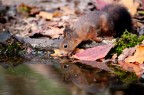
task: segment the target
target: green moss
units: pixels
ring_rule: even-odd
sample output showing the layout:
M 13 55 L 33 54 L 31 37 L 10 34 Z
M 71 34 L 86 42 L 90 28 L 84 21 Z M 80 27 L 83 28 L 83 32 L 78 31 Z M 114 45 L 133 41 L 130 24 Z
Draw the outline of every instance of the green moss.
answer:
M 125 83 L 130 83 L 134 81 L 138 80 L 138 78 L 135 73 L 123 70 L 119 67 L 115 66 L 112 66 L 110 67 L 114 74 L 115 74 L 119 77 L 120 81 L 124 82 Z
M 140 36 L 139 37 L 135 34 L 130 33 L 126 30 L 122 36 L 120 37 L 122 38 L 117 39 L 117 41 L 114 49 L 114 53 L 117 53 L 118 55 L 122 53 L 122 52 L 125 48 L 134 47 L 136 45 L 141 43 L 144 39 L 144 35 Z
M 13 39 L 9 39 L 11 40 L 7 41 L 7 45 L 3 44 L 0 44 L 0 55 L 4 55 L 11 56 L 20 55 L 25 53 L 25 49 L 24 45 Z

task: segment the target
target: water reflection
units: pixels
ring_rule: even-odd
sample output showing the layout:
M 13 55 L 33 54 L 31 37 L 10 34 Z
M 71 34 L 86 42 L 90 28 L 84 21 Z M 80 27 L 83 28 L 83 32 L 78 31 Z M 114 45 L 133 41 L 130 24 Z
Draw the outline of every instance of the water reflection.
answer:
M 109 87 L 109 84 L 113 76 L 114 75 L 112 75 L 108 72 L 98 69 L 94 68 L 96 69 L 86 69 L 82 67 L 77 65 L 74 63 L 62 63 L 61 65 L 63 72 L 64 76 L 64 80 L 68 81 L 69 80 L 70 80 L 77 86 L 82 89 L 86 91 L 86 93 L 94 93 L 92 94 L 98 93 L 102 93 L 106 95 L 107 95 Z
M 71 62 L 67 60 L 63 61 L 61 61 L 61 66 L 63 73 L 65 82 L 66 81 L 70 81 L 76 85 L 78 87 L 84 90 L 85 91 L 85 95 L 144 95 L 144 87 L 137 82 L 129 83 L 131 84 L 126 84 L 119 80 L 119 77 L 111 72 L 106 71 L 102 69 L 94 68 L 84 65 L 83 65 L 78 62 Z M 135 87 L 139 89 L 134 89 Z M 137 94 L 137 90 L 138 92 L 140 94 Z
M 44 60 L 39 58 L 35 58 L 26 62 L 22 62 L 24 63 L 19 65 L 13 65 L 5 62 L 1 62 L 0 65 L 0 95 L 144 95 L 144 89 L 142 85 L 140 85 L 140 82 L 134 82 L 130 84 L 126 84 L 120 81 L 118 77 L 114 74 L 110 72 L 101 69 L 95 68 L 89 67 L 91 66 L 82 65 L 82 64 L 78 62 L 70 61 L 66 59 L 55 60 L 51 59 Z
M 8 66 L 10 67 L 6 69 L 5 69 L 1 67 L 1 69 L 0 76 L 1 74 L 0 81 L 0 95 L 71 95 L 68 89 L 60 79 L 59 77 L 59 73 L 56 73 L 56 71 L 52 65 L 42 64 L 22 64 L 15 67 Z
M 1 71 L 0 76 L 0 95 L 10 95 L 9 90 L 9 88 L 7 84 L 8 84 L 5 78 L 1 67 L 0 68 L 0 73 Z

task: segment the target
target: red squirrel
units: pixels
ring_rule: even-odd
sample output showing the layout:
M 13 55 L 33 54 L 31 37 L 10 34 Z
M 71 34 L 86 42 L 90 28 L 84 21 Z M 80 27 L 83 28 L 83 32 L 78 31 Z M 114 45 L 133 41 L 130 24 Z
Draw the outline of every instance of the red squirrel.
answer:
M 120 37 L 126 29 L 130 32 L 132 31 L 132 19 L 130 14 L 127 9 L 123 6 L 118 4 L 112 4 L 105 6 L 102 10 L 98 11 L 93 11 L 87 14 L 80 17 L 79 18 L 73 25 L 72 27 L 66 27 L 64 31 L 64 39 L 60 45 L 60 54 L 63 56 L 70 55 L 73 51 L 82 41 L 91 40 L 98 42 L 101 42 L 102 40 L 105 36 Z

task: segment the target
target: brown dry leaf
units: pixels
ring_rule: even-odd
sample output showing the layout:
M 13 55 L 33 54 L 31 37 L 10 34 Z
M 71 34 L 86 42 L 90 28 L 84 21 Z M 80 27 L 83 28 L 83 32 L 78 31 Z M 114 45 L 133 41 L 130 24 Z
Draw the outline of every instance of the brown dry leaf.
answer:
M 37 15 L 45 19 L 51 20 L 53 17 L 53 13 L 45 12 L 46 11 L 42 11 Z
M 58 11 L 56 11 L 53 13 L 53 17 L 59 17 L 63 15 L 62 12 Z
M 32 7 L 32 9 L 30 11 L 30 15 L 34 15 L 39 13 L 41 10 L 40 8 L 36 7 Z
M 53 21 L 48 21 L 49 22 L 44 25 L 46 27 L 52 26 L 50 27 L 58 26 L 59 22 Z
M 55 49 L 53 54 L 49 54 L 54 57 L 58 56 L 62 56 L 60 54 L 60 50 L 59 49 Z
M 144 46 L 138 46 L 134 55 L 133 56 L 129 56 L 129 57 L 125 59 L 125 62 L 137 62 L 141 64 L 144 62 Z
M 118 56 L 119 55 L 115 54 L 112 56 L 112 60 L 116 60 L 116 59 Z
M 63 35 L 63 29 L 60 29 L 55 27 L 51 27 L 49 26 L 50 29 L 46 30 L 45 30 L 42 32 L 41 33 L 42 35 L 49 36 L 53 39 L 58 38 L 59 38 L 62 33 Z
M 23 3 L 21 4 L 17 7 L 17 11 L 23 15 L 25 16 L 34 15 L 40 12 L 41 8 L 34 6 L 29 6 Z
M 140 5 L 140 3 L 135 1 L 136 0 L 121 0 L 120 3 L 121 3 L 127 7 L 132 16 L 134 16 L 137 12 L 137 10 Z
M 127 56 L 132 56 L 136 49 L 136 47 L 131 47 L 133 48 L 127 48 L 123 50 L 122 55 L 121 53 L 118 57 L 119 62 L 120 60 L 122 60 L 120 61 L 125 60 L 125 58 L 129 57 Z
M 98 60 L 96 59 L 104 58 L 113 46 L 112 44 L 107 44 L 109 45 L 104 45 L 98 46 L 84 50 L 84 51 L 77 53 L 74 55 L 73 54 L 73 58 L 79 59 L 80 60 L 93 61 Z
M 127 62 L 122 61 L 118 61 L 118 62 L 123 69 L 131 72 L 135 72 L 135 73 L 138 77 L 142 75 L 140 74 L 143 74 L 144 73 L 144 69 L 142 69 L 140 65 Z
M 61 10 L 65 11 L 63 12 L 65 16 L 66 15 L 70 15 L 75 14 L 75 11 L 68 6 L 63 6 L 65 7 L 61 7 Z
M 134 27 L 139 29 L 140 28 L 144 26 L 144 24 L 134 19 L 133 20 L 133 25 Z

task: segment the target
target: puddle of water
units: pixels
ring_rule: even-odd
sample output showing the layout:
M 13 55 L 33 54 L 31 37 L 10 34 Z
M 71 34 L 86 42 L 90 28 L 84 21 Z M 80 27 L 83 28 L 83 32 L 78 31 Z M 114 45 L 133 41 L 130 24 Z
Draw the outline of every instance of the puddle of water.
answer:
M 1 92 L 0 90 L 1 95 L 70 95 L 70 93 L 66 87 L 60 85 L 64 85 L 57 79 L 57 76 L 51 75 L 55 77 L 50 77 L 46 70 L 44 70 L 44 68 L 52 69 L 51 67 L 43 65 L 39 65 L 40 67 L 35 66 L 35 64 L 31 65 L 22 64 L 22 65 L 17 66 L 17 67 L 6 69 L 1 68 L 1 78 L 0 82 L 1 86 L 0 85 Z M 43 69 L 40 73 L 36 70 L 38 69 L 39 70 L 40 68 Z M 47 70 L 50 72 L 48 73 L 54 74 L 52 70 Z M 57 80 L 53 79 L 56 78 Z M 41 73 L 44 72 L 44 74 Z M 1 94 L 4 93 L 6 94 Z
M 22 62 L 23 64 L 13 66 L 12 64 L 7 65 L 9 64 L 2 62 L 0 64 L 0 95 L 144 95 L 144 88 L 140 82 L 135 82 L 128 84 L 123 83 L 119 81 L 117 76 L 107 71 L 102 70 L 97 68 L 92 68 L 88 66 L 82 65 L 76 63 L 64 62 L 60 63 L 58 60 L 54 60 L 48 59 L 50 60 L 44 60 L 37 58 L 31 60 L 26 62 Z

